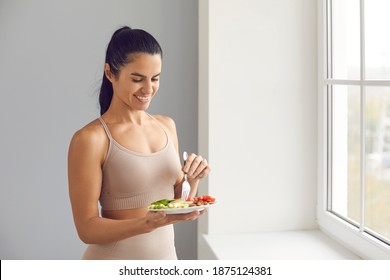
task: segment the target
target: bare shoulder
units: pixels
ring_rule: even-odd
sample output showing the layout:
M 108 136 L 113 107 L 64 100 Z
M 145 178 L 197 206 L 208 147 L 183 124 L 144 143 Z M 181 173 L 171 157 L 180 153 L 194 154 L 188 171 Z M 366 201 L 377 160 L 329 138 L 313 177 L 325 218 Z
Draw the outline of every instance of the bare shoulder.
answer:
M 94 120 L 80 129 L 74 133 L 72 140 L 72 142 L 79 142 L 83 143 L 84 142 L 88 142 L 88 144 L 93 144 L 90 142 L 95 142 L 100 140 L 98 139 L 103 139 L 104 133 L 104 128 L 100 124 L 99 120 Z
M 98 154 L 99 152 L 104 153 L 104 149 L 106 148 L 108 143 L 108 139 L 105 132 L 103 127 L 98 119 L 96 119 L 74 133 L 70 145 L 70 151 L 74 150 L 81 153 L 86 153 L 89 151 L 93 151 Z
M 173 134 L 176 135 L 176 125 L 174 121 L 171 117 L 163 115 L 153 115 L 153 117 L 157 120 Z
M 161 125 L 165 128 L 167 132 L 173 140 L 173 142 L 177 150 L 178 150 L 178 140 L 175 122 L 174 121 L 173 119 L 167 116 L 161 115 L 154 115 L 153 117 L 158 121 L 159 121 Z

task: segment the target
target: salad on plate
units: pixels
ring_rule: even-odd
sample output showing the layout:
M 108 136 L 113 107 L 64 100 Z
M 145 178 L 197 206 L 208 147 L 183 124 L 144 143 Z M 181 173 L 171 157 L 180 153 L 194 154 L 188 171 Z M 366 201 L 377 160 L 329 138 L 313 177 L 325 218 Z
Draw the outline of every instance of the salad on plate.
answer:
M 204 196 L 190 197 L 185 201 L 180 198 L 178 199 L 162 199 L 154 202 L 149 205 L 148 208 L 149 211 L 162 211 L 173 214 L 178 214 L 187 213 L 198 210 L 202 210 L 214 204 L 215 204 L 215 198 L 207 195 Z

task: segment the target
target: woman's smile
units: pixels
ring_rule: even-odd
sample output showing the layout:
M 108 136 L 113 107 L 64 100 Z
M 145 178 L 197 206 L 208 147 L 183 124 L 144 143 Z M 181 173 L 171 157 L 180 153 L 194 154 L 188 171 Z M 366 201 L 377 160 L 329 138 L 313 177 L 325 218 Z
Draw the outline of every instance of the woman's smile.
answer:
M 144 103 L 148 103 L 150 101 L 151 97 L 152 96 L 139 95 L 135 94 L 133 95 L 139 102 Z

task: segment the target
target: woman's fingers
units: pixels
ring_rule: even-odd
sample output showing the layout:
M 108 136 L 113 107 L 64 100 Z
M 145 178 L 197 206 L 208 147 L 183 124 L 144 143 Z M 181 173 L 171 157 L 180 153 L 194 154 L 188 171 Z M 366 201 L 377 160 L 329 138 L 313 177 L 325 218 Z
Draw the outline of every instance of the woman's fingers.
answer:
M 198 218 L 202 213 L 199 212 L 201 211 L 195 211 L 185 214 L 173 214 L 167 215 L 168 221 L 169 219 L 170 223 L 175 223 L 185 221 L 192 221 Z
M 156 228 L 185 221 L 191 221 L 195 220 L 200 216 L 207 212 L 207 209 L 205 209 L 201 211 L 194 211 L 189 213 L 183 214 L 166 214 L 166 213 L 162 211 L 152 212 L 154 211 L 149 211 L 146 216 L 147 222 L 152 228 Z
M 202 157 L 202 156 L 191 153 L 193 154 L 189 155 L 187 159 L 183 168 L 183 171 L 187 174 L 189 178 L 194 178 L 198 177 L 200 178 L 204 177 L 210 172 L 210 168 L 208 163 L 207 160 Z

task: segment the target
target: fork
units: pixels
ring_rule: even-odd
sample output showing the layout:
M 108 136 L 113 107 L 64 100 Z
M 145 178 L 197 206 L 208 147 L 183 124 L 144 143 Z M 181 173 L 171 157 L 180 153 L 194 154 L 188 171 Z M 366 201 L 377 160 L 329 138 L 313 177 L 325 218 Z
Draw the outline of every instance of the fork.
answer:
M 184 172 L 184 181 L 182 185 L 182 193 L 181 197 L 183 201 L 186 201 L 189 195 L 191 188 L 189 183 L 188 182 L 187 174 L 188 173 Z M 184 164 L 188 156 L 187 152 L 184 151 L 183 156 L 184 162 Z

